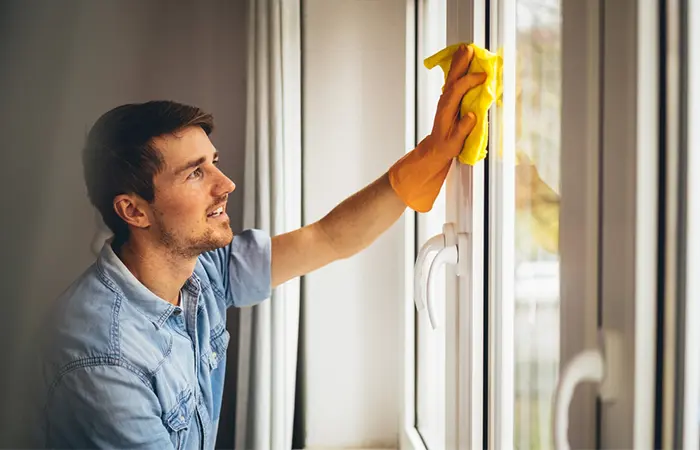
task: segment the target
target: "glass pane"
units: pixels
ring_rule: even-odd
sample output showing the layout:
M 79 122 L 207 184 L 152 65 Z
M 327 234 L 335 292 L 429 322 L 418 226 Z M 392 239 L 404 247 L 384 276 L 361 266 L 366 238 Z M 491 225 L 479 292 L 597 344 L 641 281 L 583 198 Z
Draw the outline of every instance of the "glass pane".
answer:
M 428 322 L 427 311 L 423 310 L 416 318 L 416 427 L 428 450 L 445 449 L 445 375 L 446 366 L 445 351 L 445 326 L 433 330 Z M 417 76 L 418 88 L 417 97 L 417 132 L 420 139 L 431 132 L 434 116 L 444 80 L 441 70 L 426 70 L 422 64 L 423 59 L 446 47 L 446 0 L 428 0 L 421 3 L 418 65 Z M 446 202 L 444 188 L 430 213 L 418 215 L 417 233 L 418 243 L 420 247 L 433 236 L 441 233 L 446 217 Z M 444 317 L 445 281 L 444 272 L 435 281 L 431 289 L 438 317 Z M 434 256 L 434 254 L 429 256 L 425 268 Z
M 558 252 L 559 230 L 558 226 L 560 173 L 561 31 L 560 0 L 516 0 L 516 162 L 515 185 L 515 325 L 514 340 L 515 364 L 514 368 L 515 407 L 514 411 L 515 447 L 519 449 L 551 449 L 551 405 L 558 374 L 560 333 L 559 257 Z

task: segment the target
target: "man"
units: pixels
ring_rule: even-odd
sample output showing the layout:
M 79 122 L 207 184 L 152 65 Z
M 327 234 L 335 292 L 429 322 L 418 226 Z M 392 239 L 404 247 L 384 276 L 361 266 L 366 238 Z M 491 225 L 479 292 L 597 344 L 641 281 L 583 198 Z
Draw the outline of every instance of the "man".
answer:
M 212 117 L 193 107 L 167 102 L 124 105 L 105 113 L 90 130 L 84 151 L 85 176 L 89 197 L 115 236 L 105 244 L 97 261 L 57 300 L 51 313 L 50 336 L 42 363 L 46 389 L 43 420 L 44 436 L 49 447 L 188 449 L 214 447 L 221 404 L 225 369 L 224 358 L 230 337 L 225 328 L 226 308 L 253 305 L 269 297 L 274 287 L 364 249 L 400 217 L 408 205 L 419 211 L 430 210 L 453 160 L 476 122 L 472 114 L 460 119 L 457 108 L 466 91 L 484 81 L 483 75 L 465 75 L 472 57 L 470 49 L 462 48 L 455 59 L 440 100 L 431 134 L 376 181 L 338 205 L 326 217 L 301 229 L 271 238 L 259 230 L 247 230 L 234 237 L 225 210 L 228 196 L 236 187 L 217 167 L 219 155 L 207 136 L 213 129 Z

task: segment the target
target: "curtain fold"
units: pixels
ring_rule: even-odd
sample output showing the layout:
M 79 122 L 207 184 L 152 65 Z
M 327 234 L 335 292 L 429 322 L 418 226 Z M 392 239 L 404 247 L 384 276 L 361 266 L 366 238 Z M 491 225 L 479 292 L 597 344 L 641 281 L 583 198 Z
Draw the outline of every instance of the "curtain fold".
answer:
M 248 0 L 247 110 L 243 228 L 258 228 L 275 235 L 301 227 L 301 49 L 300 0 Z M 274 450 L 291 448 L 292 440 L 300 297 L 300 282 L 297 278 L 275 289 L 270 299 L 255 307 L 241 309 L 238 333 L 239 348 L 237 365 L 235 449 Z

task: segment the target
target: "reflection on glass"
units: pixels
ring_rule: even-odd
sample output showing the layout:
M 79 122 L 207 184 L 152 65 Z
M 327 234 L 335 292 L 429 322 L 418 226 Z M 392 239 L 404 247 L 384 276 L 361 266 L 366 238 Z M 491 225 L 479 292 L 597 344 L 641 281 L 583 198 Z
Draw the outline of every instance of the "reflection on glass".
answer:
M 517 32 L 516 36 L 517 72 L 516 140 L 515 293 L 515 411 L 515 446 L 519 449 L 551 449 L 551 404 L 559 367 L 560 316 L 558 237 L 560 166 L 561 37 L 560 0 L 516 0 Z

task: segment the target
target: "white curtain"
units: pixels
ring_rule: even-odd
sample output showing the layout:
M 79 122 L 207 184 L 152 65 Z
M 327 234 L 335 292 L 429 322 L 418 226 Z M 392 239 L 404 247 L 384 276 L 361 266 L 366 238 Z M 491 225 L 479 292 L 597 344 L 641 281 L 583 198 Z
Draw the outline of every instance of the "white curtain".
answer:
M 301 33 L 300 0 L 248 0 L 247 118 L 244 205 L 243 224 L 245 228 L 258 228 L 275 235 L 301 227 Z M 291 449 L 292 439 L 299 317 L 300 283 L 297 278 L 275 289 L 271 298 L 257 306 L 240 310 L 239 347 L 237 370 L 235 450 Z

